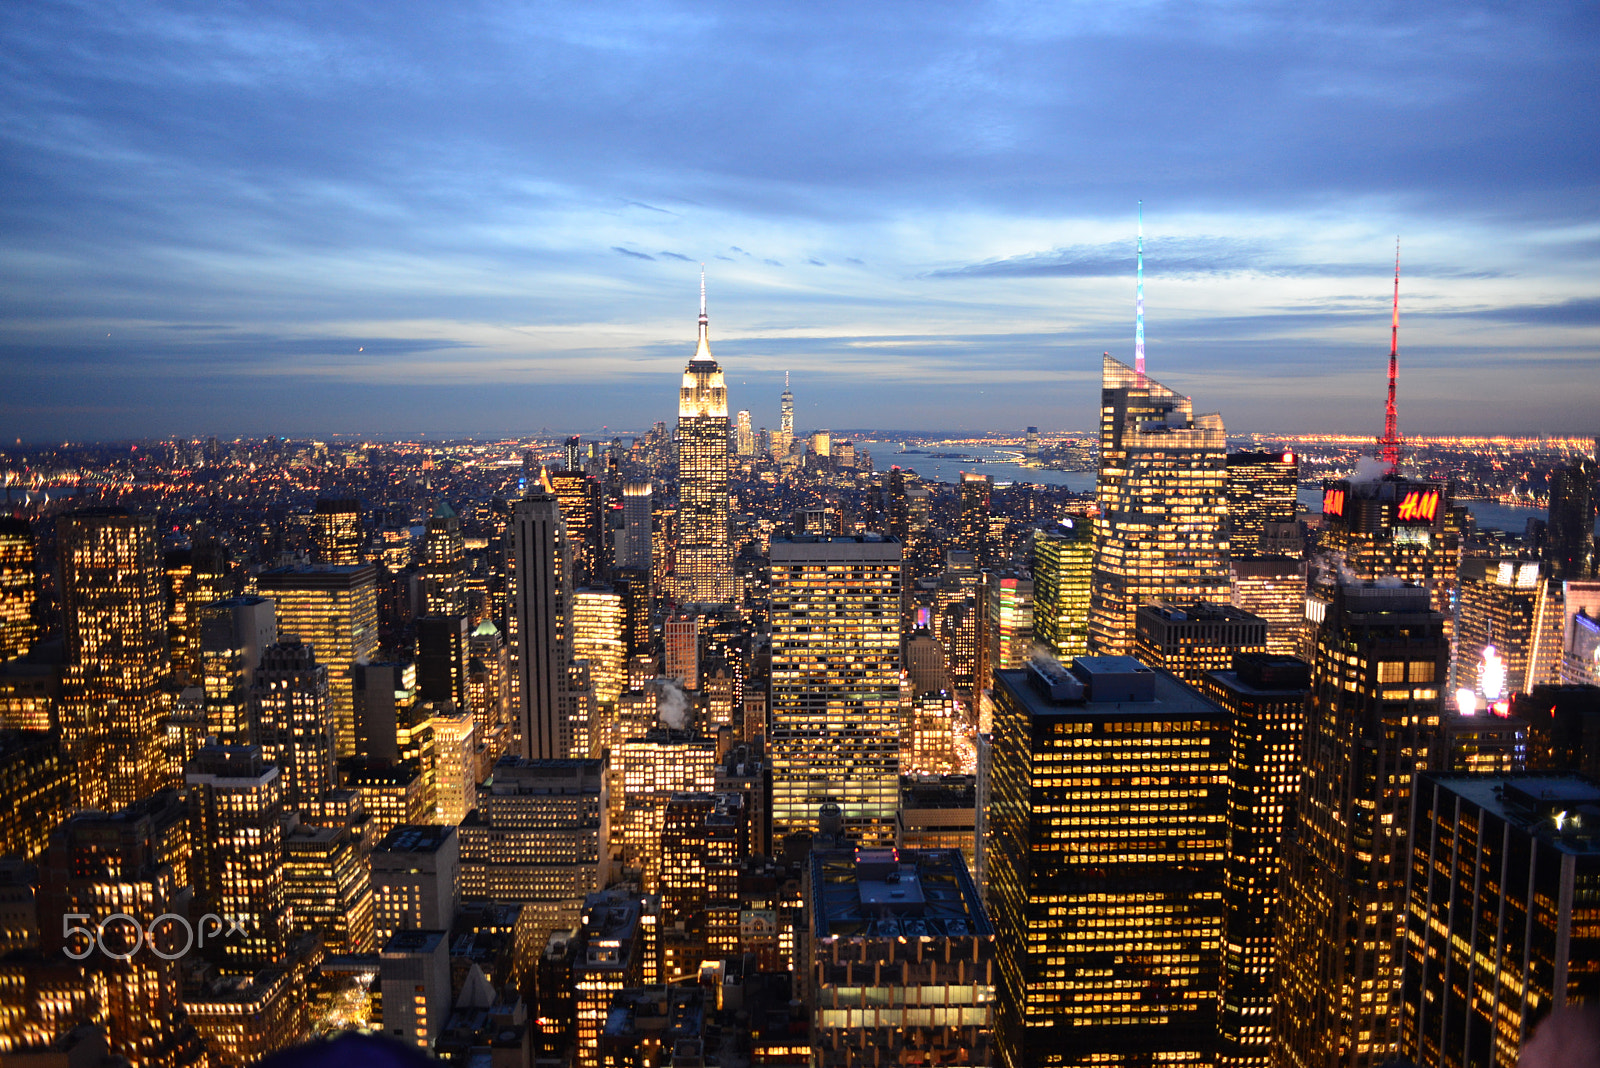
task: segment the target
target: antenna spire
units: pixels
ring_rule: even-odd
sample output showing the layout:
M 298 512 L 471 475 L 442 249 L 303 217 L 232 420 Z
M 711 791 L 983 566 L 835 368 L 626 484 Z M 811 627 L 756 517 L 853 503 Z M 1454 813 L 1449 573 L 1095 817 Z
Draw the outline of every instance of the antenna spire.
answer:
M 1400 244 L 1397 236 L 1396 247 L 1395 278 L 1391 330 L 1391 349 L 1388 366 L 1388 384 L 1384 433 L 1378 442 L 1380 449 L 1380 460 L 1387 465 L 1391 474 L 1397 472 L 1402 441 L 1398 431 L 1396 403 L 1398 334 L 1398 300 L 1400 269 Z
M 708 320 L 706 298 L 705 266 L 702 262 L 700 274 L 700 302 L 698 323 L 700 339 L 706 340 L 708 331 Z
M 1142 246 L 1142 199 L 1138 203 L 1137 274 L 1136 309 L 1135 365 L 1136 374 L 1141 383 L 1145 376 L 1145 345 Z

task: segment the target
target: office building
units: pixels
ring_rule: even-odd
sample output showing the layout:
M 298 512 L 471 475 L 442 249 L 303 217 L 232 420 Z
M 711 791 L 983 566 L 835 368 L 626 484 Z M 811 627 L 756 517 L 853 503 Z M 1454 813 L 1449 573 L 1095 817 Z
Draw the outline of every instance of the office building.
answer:
M 3 516 L 0 520 L 0 662 L 23 656 L 32 646 L 37 628 L 33 613 L 37 597 L 36 555 L 31 526 L 25 519 Z
M 977 786 L 974 775 L 949 774 L 945 775 L 903 775 L 901 781 L 901 798 L 896 846 L 902 850 L 958 850 L 965 859 L 970 871 L 974 869 L 976 858 Z
M 285 889 L 282 783 L 278 767 L 265 761 L 258 746 L 207 746 L 190 761 L 184 778 L 188 789 L 196 894 L 210 912 L 242 922 L 244 930 L 220 941 L 220 963 L 229 971 L 241 975 L 286 962 L 289 948 L 290 916 Z
M 375 842 L 397 826 L 424 823 L 433 817 L 434 806 L 425 789 L 423 772 L 416 761 L 394 761 L 384 758 L 353 757 L 338 761 L 338 772 L 341 789 L 359 794 L 359 806 L 366 818 L 366 836 Z
M 663 665 L 665 677 L 675 680 L 686 689 L 693 690 L 699 688 L 699 618 L 691 613 L 679 613 L 663 622 Z
M 453 704 L 425 702 L 432 730 L 435 767 L 435 818 L 443 824 L 458 825 L 476 804 L 476 783 L 486 776 L 491 764 L 479 740 L 476 723 L 470 711 L 456 709 Z
M 469 707 L 468 682 L 467 678 L 471 652 L 468 617 L 464 615 L 424 615 L 415 620 L 417 682 L 419 698 L 433 702 L 449 701 L 464 709 Z
M 338 758 L 356 755 L 352 665 L 372 659 L 379 645 L 377 575 L 375 564 L 322 566 L 311 568 L 284 567 L 265 571 L 254 579 L 254 591 L 275 601 L 279 639 L 296 637 L 311 647 L 318 663 L 327 668 L 330 709 Z
M 729 439 L 727 392 L 723 373 L 710 352 L 703 280 L 696 352 L 684 371 L 679 397 L 678 441 L 678 532 L 672 594 L 683 604 L 737 604 L 739 586 L 733 570 L 733 550 L 730 538 Z
M 580 471 L 554 472 L 545 471 L 542 477 L 544 489 L 558 499 L 566 532 L 566 542 L 571 554 L 572 578 L 576 586 L 600 581 L 603 569 L 602 546 L 604 538 L 603 484 L 595 477 Z
M 830 1068 L 906 1063 L 977 1066 L 991 1064 L 991 1017 L 996 985 L 996 936 L 959 850 L 862 849 L 812 852 L 806 887 L 808 924 L 802 954 L 812 1001 L 812 1064 Z
M 1229 551 L 1232 559 L 1244 559 L 1267 554 L 1266 542 L 1269 524 L 1295 523 L 1297 510 L 1298 459 L 1291 449 L 1280 452 L 1240 452 L 1227 454 L 1226 475 Z
M 570 611 L 573 587 L 571 552 L 558 500 L 548 494 L 534 494 L 515 502 L 507 530 L 509 563 L 508 645 L 511 661 L 512 697 L 520 754 L 529 759 L 565 759 L 574 754 L 567 680 L 571 659 Z
M 642 888 L 647 894 L 660 892 L 663 857 L 663 827 L 667 806 L 674 795 L 687 792 L 708 793 L 715 787 L 716 741 L 682 730 L 658 729 L 625 740 L 613 750 L 612 759 L 622 785 L 621 826 L 612 828 L 612 843 L 621 845 L 625 863 L 642 871 Z
M 1107 355 L 1103 360 L 1100 461 L 1090 613 L 1090 649 L 1101 655 L 1127 654 L 1135 648 L 1135 610 L 1151 601 L 1224 603 L 1228 598 L 1228 562 L 1225 431 L 1219 414 L 1193 415 L 1191 401 Z
M 445 929 L 398 931 L 381 945 L 379 979 L 383 1008 L 383 1034 L 405 1044 L 430 1051 L 441 1035 L 452 1009 L 449 931 Z
M 522 902 L 534 907 L 536 944 L 558 928 L 577 925 L 584 896 L 604 886 L 609 852 L 609 794 L 605 763 L 599 760 L 528 761 L 508 754 L 496 764 L 492 778 L 478 787 L 477 807 L 460 826 L 461 892 L 463 900 Z
M 1300 749 L 1305 723 L 1305 702 L 1310 686 L 1310 668 L 1303 660 L 1271 654 L 1240 654 L 1234 668 L 1206 674 L 1198 689 L 1227 712 L 1230 747 L 1227 777 L 1227 853 L 1224 865 L 1223 903 L 1225 912 L 1224 956 L 1219 997 L 1217 1068 L 1267 1068 L 1271 1061 L 1273 978 L 1276 968 L 1274 919 L 1278 908 L 1284 828 L 1300 787 Z
M 816 830 L 822 805 L 839 805 L 846 827 L 868 846 L 893 843 L 899 783 L 899 668 L 902 571 L 900 543 L 871 534 L 848 537 L 772 539 L 771 666 L 768 749 L 773 779 L 772 825 L 775 842 L 790 833 Z
M 1301 761 L 1304 777 L 1284 850 L 1283 896 L 1277 924 L 1273 1062 L 1279 1068 L 1310 1068 L 1334 1063 L 1360 1068 L 1383 1064 L 1399 1054 L 1409 832 L 1414 773 L 1424 768 L 1438 722 L 1450 651 L 1442 616 L 1432 610 L 1429 591 L 1421 586 L 1340 584 L 1319 626 Z
M 301 811 L 336 785 L 334 740 L 327 669 L 316 662 L 311 647 L 295 638 L 265 647 L 251 679 L 249 699 L 256 743 L 261 747 L 264 759 L 280 769 L 284 804 L 287 811 Z
M 82 962 L 83 973 L 34 985 L 62 1008 L 79 999 L 74 986 L 91 994 L 79 1003 L 103 1023 L 111 1052 L 145 1068 L 182 1068 L 207 1063 L 207 1053 L 183 1006 L 180 958 L 188 948 L 183 926 L 164 918 L 184 912 L 188 899 L 187 830 L 182 807 L 169 794 L 114 813 L 81 811 L 54 833 L 40 869 L 39 913 L 57 920 L 39 925 L 40 947 L 48 958 L 61 960 L 64 949 Z M 61 922 L 60 917 L 109 918 L 118 914 L 129 916 L 137 926 L 116 921 L 99 925 Z M 174 869 L 175 859 L 186 865 L 181 872 Z M 97 940 L 110 952 L 98 952 Z
M 313 518 L 313 546 L 315 563 L 340 567 L 353 567 L 362 564 L 362 548 L 364 541 L 359 501 L 351 499 L 319 499 L 314 503 Z
M 421 569 L 421 616 L 446 616 L 463 614 L 466 610 L 463 582 L 465 567 L 465 545 L 457 515 L 446 502 L 438 501 L 425 526 L 423 561 Z
M 1545 556 L 1550 577 L 1557 580 L 1581 580 L 1597 576 L 1594 529 L 1600 496 L 1597 492 L 1597 467 L 1593 460 L 1583 459 L 1574 464 L 1558 468 L 1551 474 L 1549 507 Z
M 249 699 L 254 678 L 265 650 L 277 641 L 276 611 L 273 601 L 259 596 L 247 595 L 209 603 L 198 610 L 199 649 L 202 668 L 200 678 L 204 691 L 205 734 L 226 745 L 250 744 L 253 739 Z
M 45 851 L 51 835 L 74 811 L 77 769 L 61 755 L 54 735 L 48 732 L 25 730 L 0 730 L 0 857 L 14 856 L 36 863 Z
M 649 480 L 628 482 L 623 489 L 624 531 L 623 548 L 618 562 L 618 566 L 650 573 L 652 566 L 653 486 Z
M 1325 558 L 1313 566 L 1308 594 L 1308 618 L 1313 624 L 1333 598 L 1335 585 L 1351 577 L 1363 581 L 1398 579 L 1423 586 L 1430 591 L 1432 608 L 1446 617 L 1446 636 L 1453 630 L 1452 598 L 1460 561 L 1459 517 L 1452 512 L 1448 484 L 1390 475 L 1377 480 L 1350 479 L 1324 482 L 1321 547 Z
M 1535 602 L 1532 647 L 1529 657 L 1526 686 L 1528 690 L 1541 685 L 1561 684 L 1574 667 L 1586 667 L 1593 672 L 1593 665 L 1567 665 L 1567 651 L 1576 646 L 1575 621 L 1580 614 L 1592 621 L 1600 618 L 1600 580 L 1551 580 L 1540 582 Z
M 1600 988 L 1600 926 L 1595 923 L 1600 892 L 1600 784 L 1571 774 L 1463 775 L 1430 772 L 1419 777 L 1410 881 L 1406 974 L 1400 1054 L 1413 1063 L 1459 1068 L 1477 1065 L 1514 1068 L 1525 1043 L 1545 1016 L 1582 1001 L 1592 1005 Z
M 430 819 L 437 805 L 437 758 L 432 719 L 433 706 L 420 700 L 417 695 L 415 665 L 393 662 L 355 664 L 354 673 L 358 757 L 374 762 L 414 767 L 420 772 L 422 809 Z
M 1523 771 L 1528 765 L 1529 722 L 1513 715 L 1502 715 L 1485 708 L 1481 713 L 1473 711 L 1442 712 L 1427 758 L 1427 769 L 1438 772 L 1467 772 L 1506 773 Z
M 1037 427 L 1030 426 L 1025 429 L 1023 454 L 1025 464 L 1030 465 L 1037 463 L 1039 451 L 1039 435 Z
M 1306 635 L 1305 607 L 1307 587 L 1307 566 L 1298 557 L 1263 555 L 1244 558 L 1234 557 L 1230 562 L 1230 603 L 1236 608 L 1266 621 L 1266 650 L 1276 656 L 1301 656 L 1305 653 Z
M 1084 517 L 1068 517 L 1035 529 L 1031 545 L 1031 568 L 1034 586 L 1034 632 L 1036 639 L 1058 658 L 1068 660 L 1088 653 L 1088 622 L 1094 542 L 1092 522 Z
M 476 627 L 469 638 L 470 655 L 467 671 L 467 706 L 471 709 L 481 739 L 494 752 L 493 761 L 507 749 L 512 720 L 510 657 L 504 637 L 491 621 L 486 619 Z
M 959 701 L 946 691 L 911 694 L 908 706 L 903 709 L 899 751 L 899 763 L 902 775 L 945 775 L 958 771 L 959 762 L 956 739 L 958 718 L 961 714 Z
M 962 472 L 959 484 L 959 511 L 956 544 L 970 552 L 980 564 L 988 563 L 992 555 L 989 534 L 990 521 L 992 514 L 993 480 L 991 476 L 967 472 Z
M 577 1065 L 581 1068 L 600 1068 L 599 1042 L 616 996 L 625 988 L 640 985 L 643 969 L 642 904 L 639 898 L 617 891 L 588 894 L 583 903 L 577 956 L 573 966 L 572 978 L 576 993 L 575 1006 Z
M 1528 668 L 1532 652 L 1534 619 L 1540 584 L 1539 567 L 1536 561 L 1472 559 L 1461 562 L 1457 606 L 1455 674 L 1453 688 L 1468 688 L 1490 706 L 1512 692 L 1529 689 Z
M 794 397 L 790 388 L 789 373 L 786 369 L 784 388 L 780 396 L 780 419 L 779 428 L 772 438 L 772 456 L 775 462 L 781 463 L 788 458 L 791 452 L 794 438 Z
M 981 657 L 974 686 L 979 689 L 988 688 L 992 671 L 1017 669 L 1024 666 L 1035 642 L 1035 584 L 1025 571 L 986 575 L 983 587 L 985 591 Z
M 1236 655 L 1266 652 L 1267 621 L 1229 605 L 1201 602 L 1180 605 L 1159 602 L 1140 606 L 1136 614 L 1136 648 L 1138 658 L 1148 666 L 1167 670 L 1192 686 L 1198 687 L 1209 672 L 1231 670 Z
M 738 456 L 743 457 L 753 456 L 755 452 L 755 440 L 751 420 L 751 414 L 749 410 L 740 410 L 736 417 L 736 452 Z
M 625 686 L 627 651 L 625 639 L 626 623 L 626 605 L 622 595 L 610 587 L 575 589 L 572 604 L 572 642 L 574 659 L 587 661 L 596 700 L 603 706 L 614 706 Z M 590 755 L 597 755 L 591 738 Z
M 168 667 L 166 612 L 155 520 L 112 508 L 75 511 L 57 521 L 57 555 L 67 663 L 60 712 L 63 751 L 78 770 L 81 804 L 87 808 L 118 809 L 147 797 L 163 785 L 164 768 L 159 720 L 161 684 Z
M 296 823 L 286 830 L 284 838 L 285 899 L 289 907 L 294 935 L 316 934 L 327 953 L 349 955 L 374 953 L 374 903 L 370 869 L 352 832 L 347 827 L 325 827 Z
M 461 899 L 461 860 L 460 840 L 455 826 L 433 824 L 407 825 L 392 828 L 370 853 L 374 932 L 378 946 L 387 945 L 393 933 L 403 930 L 448 929 Z
M 998 672 L 987 822 L 988 910 L 995 928 L 997 957 L 996 1063 L 1011 1068 L 1051 1065 L 1210 1063 L 1214 1055 L 1224 927 L 1223 878 L 1228 839 L 1225 817 L 1228 734 L 1227 712 L 1166 673 L 1151 670 L 1130 657 L 1079 657 L 1068 670 L 1036 660 L 1023 670 Z

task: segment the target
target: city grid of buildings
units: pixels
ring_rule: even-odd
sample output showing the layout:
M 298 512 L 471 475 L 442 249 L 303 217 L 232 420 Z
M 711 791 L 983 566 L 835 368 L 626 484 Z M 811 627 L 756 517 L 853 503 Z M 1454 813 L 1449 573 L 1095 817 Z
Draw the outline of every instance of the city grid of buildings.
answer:
M 1600 614 L 1594 442 L 1407 442 L 1396 428 L 1397 330 L 1392 332 L 1384 432 L 1378 439 L 1240 439 L 1146 372 L 1141 235 L 1134 362 L 1104 356 L 1098 435 L 1018 434 L 1014 483 L 973 469 L 946 483 L 917 475 L 919 451 L 874 457 L 865 437 L 797 427 L 788 372 L 770 430 L 756 408 L 732 411 L 701 284 L 696 346 L 682 374 L 677 421 L 627 439 L 412 445 L 189 441 L 6 452 L 0 568 L 0 1064 L 242 1066 L 311 1039 L 368 1031 L 461 1066 L 1195 1065 L 1213 1068 L 1512 1065 L 1544 1019 L 1600 1003 Z M 1478 528 L 1466 502 L 1537 487 L 1549 513 L 1520 532 Z M 1095 472 L 1093 493 L 1027 481 L 1043 468 Z

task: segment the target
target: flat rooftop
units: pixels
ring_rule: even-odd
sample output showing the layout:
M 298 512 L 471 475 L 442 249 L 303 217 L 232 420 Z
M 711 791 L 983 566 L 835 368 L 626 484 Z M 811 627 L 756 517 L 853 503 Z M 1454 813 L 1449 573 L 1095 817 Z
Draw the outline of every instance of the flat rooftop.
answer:
M 993 932 L 960 850 L 861 849 L 816 851 L 811 856 L 811 869 L 814 933 L 819 939 L 830 937 L 871 938 L 992 936 Z
M 1148 668 L 1134 657 L 1116 656 L 1112 657 L 1083 657 L 1075 661 L 1071 673 L 1074 677 L 1087 676 L 1091 681 L 1078 699 L 1055 700 L 1036 684 L 1029 668 L 996 671 L 995 679 L 1033 717 L 1100 717 L 1168 719 L 1178 716 L 1211 716 L 1224 714 L 1220 707 L 1169 673 Z M 1118 684 L 1134 678 L 1140 685 Z M 1099 699 L 1101 694 L 1109 694 L 1111 699 Z

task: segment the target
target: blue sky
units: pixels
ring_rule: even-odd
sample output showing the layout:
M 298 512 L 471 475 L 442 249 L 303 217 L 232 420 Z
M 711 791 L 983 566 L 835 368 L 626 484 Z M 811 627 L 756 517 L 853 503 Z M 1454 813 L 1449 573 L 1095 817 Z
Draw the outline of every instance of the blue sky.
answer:
M 34 440 L 209 433 L 501 434 L 642 425 L 674 417 L 677 376 L 693 347 L 699 261 L 707 264 L 713 348 L 729 375 L 731 404 L 774 426 L 783 370 L 792 370 L 801 427 L 1086 428 L 1093 426 L 1100 351 L 1132 358 L 1134 205 L 1144 199 L 1149 372 L 1241 430 L 1380 431 L 1395 236 L 1402 238 L 1401 431 L 1594 433 L 1600 418 L 1600 10 L 1591 3 L 1193 3 L 415 4 L 19 3 L 0 9 L 0 435 Z

